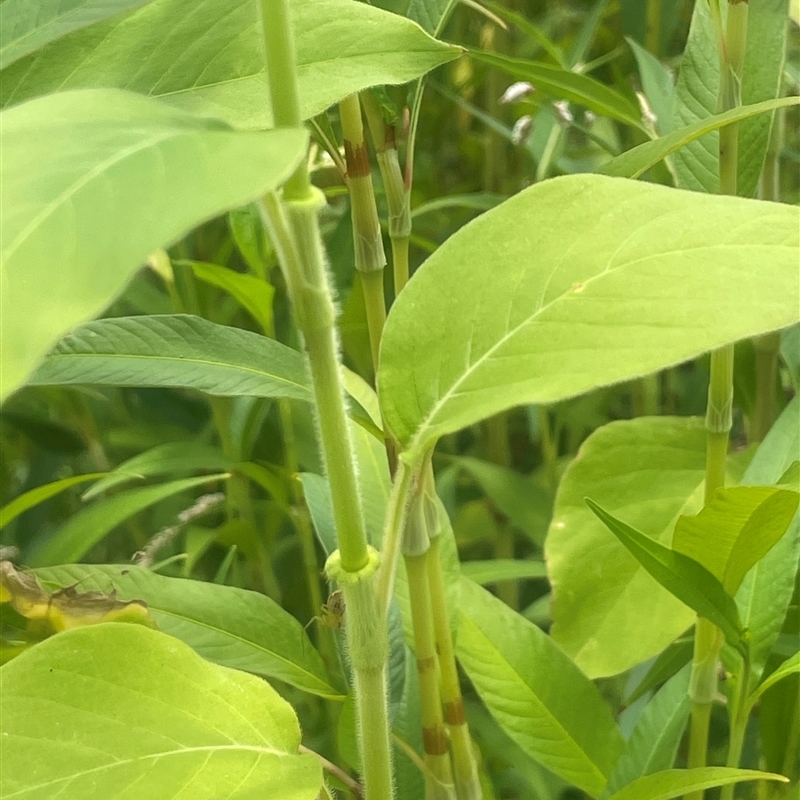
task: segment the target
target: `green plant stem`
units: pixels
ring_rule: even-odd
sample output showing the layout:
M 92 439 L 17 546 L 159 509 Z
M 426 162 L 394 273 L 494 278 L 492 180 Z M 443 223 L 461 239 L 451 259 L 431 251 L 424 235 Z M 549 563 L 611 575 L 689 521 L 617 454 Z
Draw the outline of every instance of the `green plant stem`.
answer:
M 653 55 L 658 56 L 660 47 L 660 30 L 662 11 L 662 0 L 648 0 L 646 24 L 646 47 Z
M 408 258 L 409 242 L 412 226 L 410 211 L 410 193 L 400 167 L 396 143 L 394 126 L 385 122 L 378 104 L 370 91 L 364 91 L 360 96 L 367 120 L 385 190 L 389 219 L 389 232 L 392 248 L 393 270 L 395 297 L 402 289 L 409 279 L 409 263 Z
M 407 283 L 410 275 L 409 260 L 409 254 L 410 236 L 391 238 L 393 262 L 393 274 L 395 297 L 400 293 Z
M 705 423 L 707 434 L 707 452 L 705 482 L 705 505 L 710 502 L 718 488 L 724 487 L 729 435 L 732 425 L 734 345 L 728 345 L 712 353 L 707 409 Z M 706 766 L 708 725 L 716 684 L 716 665 L 723 637 L 712 624 L 703 618 L 697 619 L 690 693 L 693 699 L 691 723 L 689 768 Z M 740 0 L 729 0 L 726 31 L 722 31 L 719 9 L 711 5 L 718 36 L 718 53 L 720 65 L 720 88 L 718 110 L 725 112 L 741 104 L 741 77 L 746 43 L 748 3 Z M 730 125 L 720 131 L 719 144 L 719 193 L 737 195 L 738 149 L 738 125 Z M 703 800 L 703 790 L 686 794 L 686 800 Z
M 780 334 L 775 332 L 754 338 L 754 343 L 756 366 L 756 394 L 749 439 L 753 442 L 761 442 L 769 431 L 777 416 L 776 389 L 776 380 L 780 342 Z
M 272 193 L 263 199 L 261 207 L 285 276 L 295 318 L 306 348 L 314 391 L 322 450 L 330 487 L 339 548 L 326 562 L 326 574 L 341 585 L 348 608 L 347 637 L 349 655 L 354 674 L 358 739 L 362 759 L 366 800 L 390 800 L 394 795 L 385 670 L 389 653 L 385 617 L 380 613 L 374 583 L 380 557 L 368 545 L 358 491 L 352 446 L 347 425 L 335 327 L 335 308 L 324 265 L 324 255 L 317 214 L 325 196 L 311 186 L 306 166 L 303 162 L 283 188 L 283 203 Z M 301 120 L 295 60 L 287 0 L 261 0 L 261 16 L 267 56 L 267 69 L 274 119 L 278 127 L 299 127 Z
M 411 492 L 418 482 L 419 464 L 410 465 L 401 459 L 397 462 L 397 468 L 387 504 L 386 520 L 382 540 L 381 562 L 376 577 L 376 590 L 380 614 L 385 618 L 389 609 L 407 515 Z
M 405 561 L 408 579 L 417 667 L 419 677 L 421 718 L 423 731 L 424 761 L 435 781 L 426 776 L 426 800 L 454 797 L 452 768 L 450 760 L 448 736 L 444 725 L 436 650 L 436 640 L 427 565 L 429 557 L 429 550 L 419 555 L 405 555 Z
M 745 661 L 743 667 L 740 679 L 737 684 L 731 704 L 730 723 L 731 730 L 726 765 L 733 768 L 738 768 L 741 757 L 749 714 L 751 707 L 748 701 L 750 686 L 750 669 L 749 662 Z M 733 800 L 735 786 L 733 784 L 721 788 L 720 800 Z
M 380 340 L 386 317 L 385 299 L 383 289 L 383 269 L 386 262 L 371 173 L 358 95 L 352 93 L 339 104 L 347 170 L 347 183 L 351 206 L 351 215 L 356 269 L 360 274 L 365 303 L 373 366 L 377 374 Z
M 427 570 L 437 648 L 439 659 L 444 720 L 449 730 L 456 789 L 459 800 L 481 800 L 482 792 L 463 702 L 458 675 L 446 599 L 445 586 L 441 563 L 440 550 L 441 534 L 431 538 L 431 545 L 427 557 Z

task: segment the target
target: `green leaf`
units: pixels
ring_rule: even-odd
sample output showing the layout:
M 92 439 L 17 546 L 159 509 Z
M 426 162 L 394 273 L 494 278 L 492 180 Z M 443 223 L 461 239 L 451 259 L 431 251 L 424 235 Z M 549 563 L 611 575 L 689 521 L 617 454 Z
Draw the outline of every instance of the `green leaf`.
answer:
M 588 76 L 549 64 L 502 56 L 479 50 L 470 50 L 470 56 L 474 59 L 501 70 L 517 79 L 530 82 L 539 90 L 557 99 L 565 99 L 579 104 L 599 114 L 604 115 L 644 130 L 639 109 L 625 97 L 606 85 Z
M 667 770 L 640 778 L 613 795 L 607 800 L 670 800 L 690 792 L 752 780 L 769 780 L 789 782 L 784 776 L 771 773 L 723 767 L 704 767 L 687 770 Z
M 73 486 L 89 481 L 93 481 L 104 477 L 108 473 L 100 472 L 73 476 L 39 486 L 29 490 L 8 503 L 0 509 L 0 528 L 4 527 L 20 515 L 32 508 Z
M 646 570 L 665 588 L 687 605 L 719 627 L 731 645 L 744 652 L 746 647 L 745 634 L 734 599 L 726 593 L 720 581 L 702 565 L 681 553 L 664 546 L 609 514 L 591 499 L 586 498 L 587 504 Z
M 51 92 L 88 87 L 125 88 L 200 114 L 220 118 L 240 127 L 265 128 L 272 124 L 258 5 L 250 0 L 216 0 L 211 8 L 191 0 L 157 0 L 134 13 L 76 32 L 16 63 L 3 74 L 0 102 L 3 106 Z M 295 41 L 302 118 L 311 118 L 350 94 L 374 85 L 405 83 L 460 55 L 461 49 L 434 40 L 412 22 L 355 0 L 290 0 L 290 12 Z M 147 59 L 142 59 L 142 42 L 147 44 Z M 242 159 L 241 168 L 248 167 L 248 159 Z
M 39 359 L 64 332 L 104 310 L 152 251 L 172 242 L 199 223 L 275 188 L 288 176 L 306 151 L 306 132 L 299 130 L 238 132 L 217 121 L 195 117 L 147 98 L 116 90 L 92 90 L 51 95 L 2 112 L 3 147 L 2 172 L 2 317 L 3 321 L 1 398 L 19 386 Z
M 532 540 L 541 545 L 544 540 L 551 511 L 551 496 L 535 483 L 532 475 L 524 475 L 512 469 L 470 457 L 460 457 L 453 460 L 455 464 L 461 467 L 473 477 L 502 514 L 509 518 L 512 523 L 529 536 Z
M 282 681 L 312 694 L 333 699 L 342 699 L 342 694 L 330 685 L 323 662 L 298 621 L 277 603 L 261 593 L 211 583 L 159 575 L 141 567 L 80 564 L 36 569 L 35 574 L 46 588 L 55 589 L 80 583 L 81 590 L 116 591 L 119 599 L 137 599 L 145 602 L 159 629 L 185 642 L 201 656 L 218 664 Z
M 153 797 L 162 800 L 190 796 L 196 800 L 267 798 L 286 800 L 315 800 L 322 784 L 321 765 L 312 755 L 299 755 L 301 732 L 293 709 L 263 680 L 208 663 L 172 637 L 137 625 L 103 624 L 76 629 L 53 637 L 32 648 L 3 667 L 2 728 L 4 763 L 0 785 L 2 796 L 31 800 L 86 800 L 91 797 Z
M 193 489 L 207 483 L 226 479 L 230 475 L 223 473 L 173 481 L 162 484 L 134 489 L 93 503 L 72 516 L 29 553 L 26 558 L 27 563 L 33 567 L 78 561 L 96 544 L 118 525 L 148 507 L 176 494 Z
M 616 765 L 604 794 L 608 796 L 640 778 L 672 767 L 691 709 L 691 700 L 688 693 L 691 667 L 687 665 L 660 689 L 643 710 L 626 745 L 625 750 Z
M 516 13 L 495 2 L 483 3 L 502 19 L 511 23 L 540 47 L 561 67 L 567 70 L 570 66 L 562 49 L 548 38 L 547 34 L 521 14 Z
M 83 384 L 122 386 L 157 386 L 195 389 L 212 395 L 281 397 L 312 402 L 312 397 L 302 355 L 279 342 L 254 333 L 213 323 L 198 317 L 183 315 L 165 315 L 106 319 L 87 324 L 62 339 L 34 373 L 29 382 L 34 385 L 60 385 Z
M 686 636 L 671 643 L 660 653 L 636 687 L 624 700 L 626 706 L 632 705 L 635 701 L 671 678 L 692 660 L 694 645 L 693 637 Z
M 150 0 L 65 0 L 4 0 L 0 10 L 0 69 L 4 69 L 13 62 L 37 50 L 46 44 L 71 32 L 134 9 L 145 4 Z
M 120 464 L 104 477 L 83 493 L 82 500 L 87 501 L 119 485 L 133 481 L 163 475 L 182 475 L 202 470 L 209 471 L 227 471 L 233 468 L 233 462 L 224 456 L 219 448 L 197 442 L 166 442 L 137 455 Z
M 796 515 L 789 530 L 746 576 L 736 598 L 743 623 L 750 632 L 751 671 L 755 679 L 759 676 L 780 632 L 793 594 L 800 555 L 800 515 Z M 774 483 L 800 454 L 800 396 L 795 396 L 775 423 L 757 450 L 741 482 L 747 485 Z
M 672 106 L 675 89 L 671 73 L 657 58 L 632 39 L 625 37 L 636 59 L 641 78 L 643 91 L 652 111 L 656 117 L 655 126 L 661 136 L 669 134 L 672 129 Z
M 232 295 L 260 326 L 263 333 L 267 334 L 273 329 L 273 299 L 275 291 L 274 287 L 266 281 L 251 275 L 240 273 L 220 265 L 193 261 L 185 263 L 190 266 L 196 278 L 204 282 L 217 287 Z
M 680 516 L 673 535 L 673 549 L 700 563 L 722 583 L 727 593 L 735 595 L 745 575 L 775 544 L 784 534 L 797 510 L 800 497 L 797 492 L 773 487 L 751 487 L 743 486 L 717 490 L 711 500 L 696 516 Z
M 749 5 L 747 41 L 741 90 L 743 106 L 775 98 L 779 93 L 785 50 L 788 0 L 750 0 Z M 686 125 L 714 114 L 718 109 L 719 65 L 716 36 L 706 3 L 696 3 L 677 83 L 673 115 L 676 125 Z M 679 186 L 714 194 L 718 189 L 718 135 L 712 133 L 678 152 L 674 160 Z M 744 196 L 754 196 L 766 152 L 771 124 L 771 115 L 744 121 L 739 130 L 738 164 L 738 193 Z
M 499 725 L 531 757 L 569 782 L 595 796 L 601 792 L 624 745 L 621 735 L 597 689 L 562 652 L 546 634 L 471 581 L 461 578 L 460 618 L 457 642 L 457 656 L 479 695 Z
M 494 559 L 483 561 L 470 561 L 462 562 L 460 567 L 462 575 L 476 583 L 482 585 L 512 580 L 539 579 L 548 577 L 544 562 L 530 560 Z
M 411 213 L 412 219 L 431 213 L 452 208 L 462 208 L 482 212 L 494 207 L 507 199 L 506 195 L 484 192 L 477 193 L 448 195 L 431 200 L 413 209 Z
M 652 141 L 646 142 L 625 152 L 598 168 L 599 173 L 611 176 L 637 178 L 656 163 L 705 135 L 731 123 L 755 117 L 777 109 L 800 104 L 800 97 L 787 97 L 736 108 L 718 115 L 706 117 Z
M 378 387 L 385 424 L 411 456 L 423 452 L 441 436 L 523 403 L 550 403 L 608 384 L 647 374 L 733 341 L 792 324 L 799 316 L 800 274 L 797 269 L 800 210 L 782 205 L 729 197 L 703 195 L 597 175 L 575 175 L 533 185 L 461 228 L 426 261 L 392 307 L 382 339 Z
M 618 674 L 651 657 L 656 656 L 694 622 L 695 614 L 654 581 L 588 508 L 583 499 L 588 493 L 614 514 L 624 515 L 629 524 L 653 534 L 662 545 L 670 545 L 676 518 L 682 513 L 693 513 L 702 509 L 707 437 L 701 418 L 659 417 L 614 422 L 598 429 L 585 441 L 561 480 L 545 550 L 554 595 L 552 636 L 591 678 Z M 737 482 L 742 472 L 729 461 L 729 481 Z
M 748 704 L 751 708 L 755 703 L 763 694 L 766 691 L 780 681 L 787 677 L 794 674 L 800 673 L 800 651 L 778 666 L 757 688 L 755 692 L 748 698 Z

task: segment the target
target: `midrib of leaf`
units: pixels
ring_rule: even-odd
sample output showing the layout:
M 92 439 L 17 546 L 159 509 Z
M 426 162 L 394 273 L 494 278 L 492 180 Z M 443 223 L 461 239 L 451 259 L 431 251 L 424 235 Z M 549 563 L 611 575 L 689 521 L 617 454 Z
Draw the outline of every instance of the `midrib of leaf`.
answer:
M 490 361 L 496 351 L 525 328 L 538 320 L 539 316 L 570 296 L 569 291 L 557 296 L 547 304 L 541 304 L 548 285 L 558 271 L 571 250 L 583 241 L 582 236 L 562 256 L 558 264 L 554 266 L 545 283 L 539 305 L 533 313 L 504 334 L 475 361 L 468 366 L 450 387 L 433 405 L 415 432 L 406 450 L 414 452 L 427 446 L 426 432 L 441 409 L 454 397 L 468 395 L 469 391 L 459 392 L 458 387 L 462 384 L 485 362 Z M 653 260 L 681 254 L 721 250 L 728 248 L 742 250 L 743 244 L 709 244 L 695 247 L 667 250 L 630 260 L 615 266 L 611 266 L 614 256 L 635 236 L 641 234 L 641 228 L 633 232 L 624 240 L 610 257 L 605 268 L 597 274 L 579 281 L 584 288 L 609 274 Z M 653 222 L 661 221 L 672 214 L 666 213 L 654 218 Z M 773 248 L 785 247 L 790 250 L 789 245 L 772 245 Z M 472 336 L 468 343 L 471 354 Z M 763 250 L 766 246 L 758 246 Z M 523 377 L 520 382 L 528 379 Z
M 578 773 L 586 775 L 585 763 L 591 766 L 590 775 L 603 786 L 607 781 L 607 777 L 563 726 L 542 703 L 515 668 L 507 661 L 484 633 L 482 629 L 462 612 L 459 629 L 466 625 L 472 628 L 472 636 L 478 636 L 487 648 L 497 654 L 505 667 L 510 671 L 532 700 L 532 704 L 539 710 L 558 731 L 560 735 L 556 742 L 567 743 L 573 751 L 578 750 L 577 759 L 580 763 L 579 767 L 574 767 L 576 755 L 568 756 L 548 755 L 554 761 L 560 761 L 568 765 L 564 772 Z
M 118 353 L 90 353 L 86 352 L 70 353 L 56 352 L 45 358 L 59 361 L 73 358 L 78 359 L 113 359 L 139 361 L 147 361 L 171 363 L 180 362 L 180 364 L 206 366 L 244 372 L 260 377 L 265 377 L 270 379 L 301 390 L 310 396 L 307 386 L 294 382 L 275 373 L 268 372 L 244 365 L 223 361 L 215 361 L 194 357 L 149 355 Z
M 154 134 L 152 138 L 137 142 L 124 150 L 116 152 L 106 159 L 98 164 L 66 188 L 64 192 L 44 207 L 18 234 L 4 254 L 5 259 L 10 260 L 16 251 L 28 237 L 34 233 L 48 217 L 74 196 L 79 191 L 112 167 L 139 152 L 155 146 L 165 141 L 187 135 L 185 131 L 176 132 L 175 130 Z

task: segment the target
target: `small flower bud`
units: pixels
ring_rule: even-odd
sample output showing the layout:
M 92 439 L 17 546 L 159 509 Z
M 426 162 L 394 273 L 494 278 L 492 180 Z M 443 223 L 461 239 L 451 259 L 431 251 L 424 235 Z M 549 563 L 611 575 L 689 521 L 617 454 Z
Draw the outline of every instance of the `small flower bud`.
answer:
M 521 145 L 525 143 L 531 134 L 533 127 L 533 118 L 529 115 L 525 115 L 518 119 L 514 125 L 511 137 L 514 144 Z
M 535 87 L 529 82 L 520 81 L 514 83 L 508 87 L 500 99 L 500 103 L 505 104 L 516 102 L 526 97 L 535 91 Z

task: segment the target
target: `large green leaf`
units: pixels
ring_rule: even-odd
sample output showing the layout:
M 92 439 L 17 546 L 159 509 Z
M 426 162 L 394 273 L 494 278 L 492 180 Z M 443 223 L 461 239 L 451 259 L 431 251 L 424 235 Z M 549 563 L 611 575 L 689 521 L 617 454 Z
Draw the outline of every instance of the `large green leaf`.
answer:
M 622 514 L 635 527 L 655 532 L 659 542 L 669 545 L 677 515 L 701 509 L 705 462 L 705 431 L 701 420 L 664 417 L 615 422 L 598 429 L 587 439 L 561 479 L 546 545 L 546 555 L 554 595 L 552 636 L 591 678 L 617 674 L 658 653 L 692 624 L 695 615 L 651 578 L 585 505 L 584 496 L 591 495 L 614 513 Z
M 789 530 L 746 576 L 736 596 L 742 620 L 750 632 L 751 665 L 754 678 L 758 677 L 781 630 L 794 589 L 800 554 L 800 514 L 796 514 Z M 800 396 L 796 396 L 783 412 L 759 447 L 746 471 L 742 483 L 747 484 L 771 484 L 779 480 L 784 471 L 800 456 Z
M 321 765 L 312 755 L 299 755 L 301 732 L 293 709 L 268 684 L 257 678 L 208 663 L 174 638 L 138 625 L 104 624 L 80 628 L 51 638 L 3 666 L 2 722 L 3 762 L 0 794 L 24 800 L 116 800 L 125 797 L 149 797 L 166 800 L 188 797 L 199 800 L 263 798 L 277 800 L 315 800 L 322 784 Z
M 688 693 L 691 666 L 686 665 L 681 671 L 670 679 L 649 702 L 642 712 L 609 781 L 605 795 L 610 795 L 642 777 L 672 767 L 676 756 L 691 708 L 691 700 Z
M 746 652 L 745 631 L 734 599 L 726 593 L 722 584 L 712 573 L 699 563 L 677 551 L 663 545 L 611 515 L 596 503 L 587 497 L 586 502 L 594 512 L 646 570 L 665 588 L 687 605 L 719 627 L 728 642 L 742 652 Z
M 578 103 L 595 112 L 621 121 L 640 129 L 644 130 L 639 109 L 627 98 L 608 86 L 586 75 L 549 64 L 502 56 L 473 49 L 470 53 L 472 58 L 502 70 L 519 80 L 529 81 L 538 89 L 557 99 L 564 99 Z
M 243 127 L 268 127 L 271 123 L 261 27 L 256 0 L 157 0 L 134 13 L 73 33 L 13 65 L 1 76 L 0 101 L 3 106 L 50 92 L 83 87 L 118 87 L 145 94 L 191 111 L 220 118 Z M 350 94 L 373 85 L 405 83 L 458 56 L 461 50 L 432 39 L 417 24 L 355 0 L 290 0 L 290 10 L 294 32 L 302 115 L 309 119 Z
M 569 782 L 596 796 L 602 791 L 624 744 L 621 735 L 597 689 L 545 633 L 471 581 L 462 577 L 457 651 L 458 658 L 481 698 L 499 725 L 530 756 Z
M 685 770 L 666 770 L 638 779 L 610 797 L 609 800 L 668 800 L 693 792 L 750 780 L 769 780 L 789 782 L 784 776 L 771 773 L 723 767 L 704 767 Z
M 393 306 L 383 335 L 378 385 L 385 424 L 406 449 L 421 453 L 441 436 L 521 403 L 548 403 L 669 366 L 737 339 L 789 325 L 800 317 L 800 274 L 797 269 L 800 210 L 778 204 L 701 194 L 595 175 L 561 177 L 532 186 L 463 227 L 426 261 Z
M 775 544 L 784 534 L 797 510 L 799 497 L 796 491 L 771 487 L 748 487 L 744 486 L 717 490 L 712 500 L 695 516 L 680 516 L 673 535 L 673 548 L 700 563 L 720 580 L 728 593 L 735 595 L 745 575 Z
M 214 395 L 281 397 L 311 402 L 312 398 L 303 359 L 300 353 L 276 341 L 248 331 L 216 324 L 198 317 L 183 315 L 163 315 L 105 319 L 87 324 L 62 339 L 35 371 L 29 382 L 35 385 L 87 384 L 125 386 L 158 386 L 192 388 Z
M 484 585 L 488 583 L 494 583 L 513 580 L 532 579 L 541 579 L 547 577 L 545 564 L 541 561 L 526 559 L 492 559 L 488 560 L 462 562 L 460 567 L 462 575 L 478 584 Z
M 140 567 L 104 565 L 68 565 L 37 569 L 35 575 L 47 589 L 53 589 L 73 585 L 80 580 L 80 591 L 95 590 L 105 592 L 115 589 L 120 600 L 138 599 L 145 602 L 160 630 L 182 640 L 205 658 L 221 665 L 280 680 L 318 696 L 341 699 L 341 693 L 330 685 L 322 660 L 296 619 L 267 596 L 256 592 L 205 582 L 162 576 Z
M 4 69 L 18 59 L 71 32 L 144 5 L 150 0 L 5 0 L 0 7 L 0 69 Z
M 25 556 L 27 563 L 32 566 L 44 566 L 61 563 L 69 563 L 80 559 L 118 525 L 146 508 L 178 493 L 191 490 L 213 481 L 223 480 L 230 476 L 226 473 L 182 479 L 162 484 L 133 489 L 92 503 L 72 516 Z
M 752 118 L 777 109 L 800 104 L 800 97 L 786 97 L 739 107 L 717 115 L 705 117 L 655 140 L 646 142 L 623 153 L 600 167 L 597 172 L 611 176 L 636 178 L 664 158 L 674 153 L 703 136 L 731 123 Z
M 685 47 L 677 83 L 673 115 L 676 126 L 685 125 L 712 115 L 718 110 L 719 65 L 716 36 L 707 3 L 695 3 L 689 36 Z M 747 43 L 741 91 L 743 105 L 747 105 L 775 98 L 779 92 L 785 52 L 788 0 L 749 0 Z M 674 161 L 679 186 L 712 193 L 718 191 L 718 134 L 713 133 L 691 144 L 676 154 Z M 755 193 L 768 143 L 772 115 L 745 120 L 739 130 L 738 189 L 740 195 L 751 196 Z
M 89 90 L 51 95 L 2 112 L 3 156 L 0 173 L 2 210 L 2 371 L 1 398 L 19 386 L 39 359 L 61 334 L 103 310 L 152 251 L 177 239 L 194 225 L 277 187 L 303 156 L 307 135 L 299 130 L 238 132 L 220 122 L 193 116 L 150 99 L 118 90 Z

